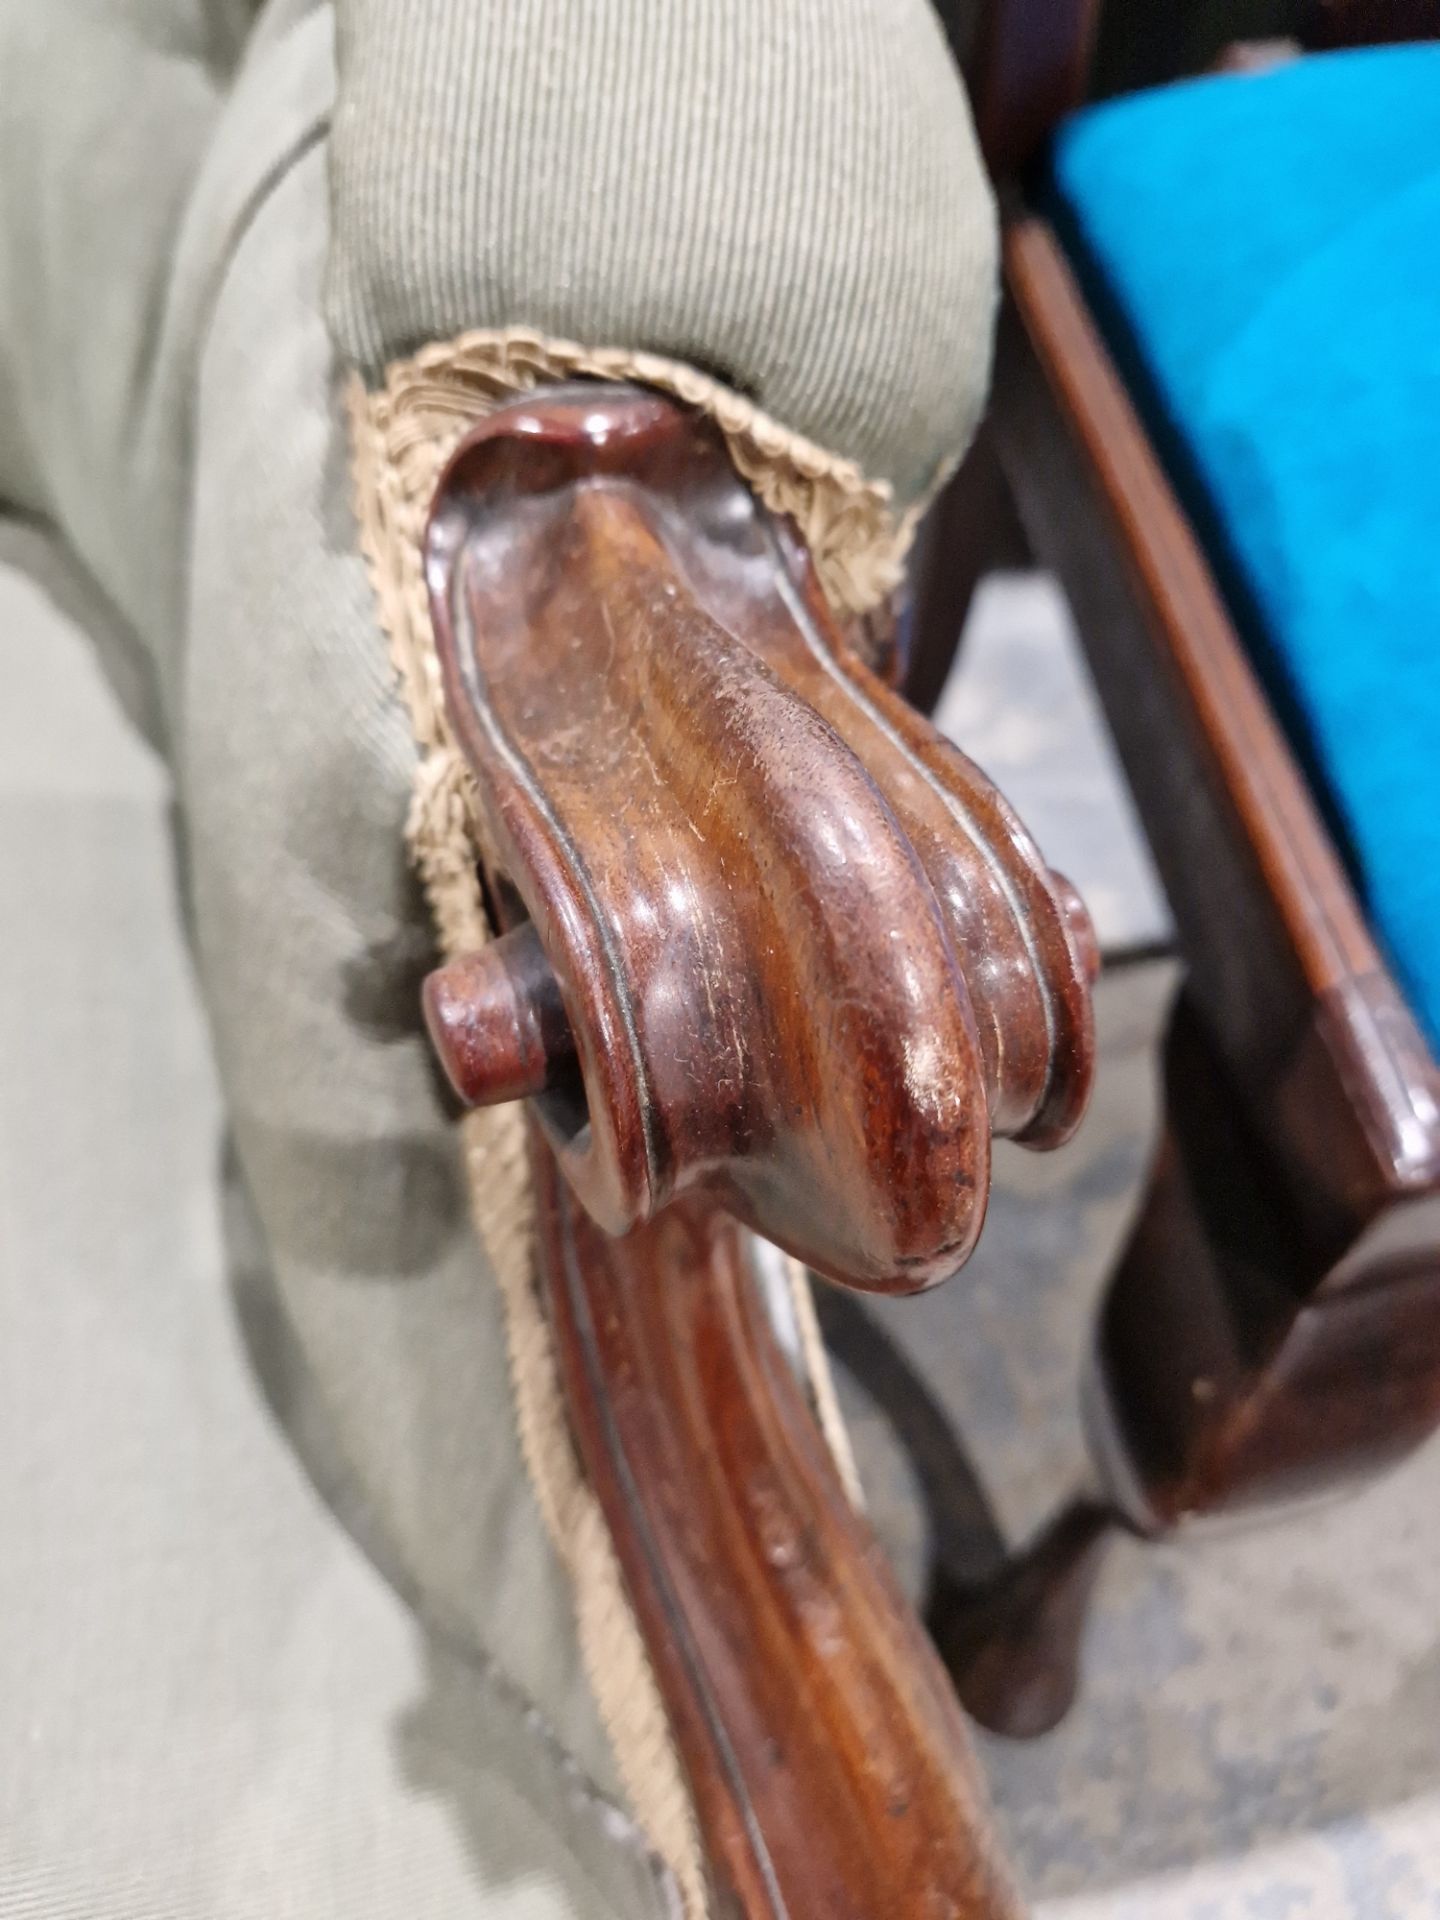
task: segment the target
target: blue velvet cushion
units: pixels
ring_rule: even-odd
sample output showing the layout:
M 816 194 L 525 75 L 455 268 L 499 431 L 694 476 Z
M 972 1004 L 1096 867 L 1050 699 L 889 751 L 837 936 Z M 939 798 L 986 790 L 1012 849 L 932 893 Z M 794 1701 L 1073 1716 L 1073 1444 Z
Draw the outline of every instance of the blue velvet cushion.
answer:
M 1209 553 L 1248 643 L 1347 858 L 1374 927 L 1431 1041 L 1440 1048 L 1440 46 L 1418 45 L 1306 59 L 1263 75 L 1208 78 L 1088 109 L 1062 129 L 1051 156 L 1049 189 L 1055 219 Z

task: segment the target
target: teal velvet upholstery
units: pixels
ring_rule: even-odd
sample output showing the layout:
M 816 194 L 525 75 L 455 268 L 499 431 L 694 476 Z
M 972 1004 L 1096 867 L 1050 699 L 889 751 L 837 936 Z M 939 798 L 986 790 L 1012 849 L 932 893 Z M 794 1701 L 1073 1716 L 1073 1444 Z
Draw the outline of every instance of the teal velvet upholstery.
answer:
M 1050 207 L 1294 744 L 1336 834 L 1377 934 L 1432 1043 L 1440 1048 L 1440 45 L 1415 45 L 1304 59 L 1265 74 L 1208 78 L 1089 108 L 1061 129 L 1048 164 Z

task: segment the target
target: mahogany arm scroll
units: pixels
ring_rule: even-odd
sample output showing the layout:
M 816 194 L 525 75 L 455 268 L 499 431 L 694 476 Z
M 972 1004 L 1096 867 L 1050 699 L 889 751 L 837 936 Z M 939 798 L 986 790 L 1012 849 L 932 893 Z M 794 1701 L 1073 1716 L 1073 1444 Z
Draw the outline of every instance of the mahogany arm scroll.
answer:
M 972 1248 L 984 1214 L 992 1131 L 1051 1146 L 1077 1125 L 1091 1078 L 1094 945 L 1084 911 L 986 780 L 859 661 L 826 609 L 799 538 L 742 487 L 716 434 L 667 400 L 596 385 L 517 402 L 472 432 L 440 483 L 427 542 L 427 571 L 448 711 L 479 788 L 486 878 L 502 937 L 431 975 L 425 1011 L 441 1057 L 462 1098 L 528 1101 L 543 1284 L 573 1435 L 613 1540 L 694 1802 L 715 1920 L 1017 1920 L 1022 1909 L 994 1841 L 967 1735 L 949 1683 L 839 1477 L 757 1294 L 748 1226 L 851 1285 L 908 1290 L 945 1276 Z
M 526 1095 L 569 1184 L 607 1233 L 635 1228 L 684 1193 L 702 1193 L 831 1278 L 866 1288 L 909 1292 L 950 1275 L 974 1248 L 988 1195 L 991 1133 L 1051 1146 L 1078 1123 L 1092 1072 L 1089 933 L 1082 909 L 988 780 L 860 661 L 841 636 L 793 527 L 765 511 L 738 479 L 717 434 L 670 401 L 631 390 L 564 388 L 491 417 L 465 441 L 438 490 L 426 552 L 432 607 L 450 717 L 474 774 L 516 932 L 428 984 L 426 1015 L 457 1090 L 472 1103 Z

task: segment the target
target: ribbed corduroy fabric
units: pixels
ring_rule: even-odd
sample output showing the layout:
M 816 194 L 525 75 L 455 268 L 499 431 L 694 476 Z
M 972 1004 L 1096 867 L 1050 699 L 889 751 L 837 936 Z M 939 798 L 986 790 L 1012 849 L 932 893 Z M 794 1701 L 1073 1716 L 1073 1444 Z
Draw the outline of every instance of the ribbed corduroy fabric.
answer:
M 967 444 L 985 392 L 995 283 L 995 224 L 961 85 L 928 0 L 439 0 L 337 0 L 339 95 L 331 149 L 332 239 L 327 310 L 340 349 L 373 380 L 388 359 L 470 328 L 521 325 L 588 344 L 648 349 L 714 371 L 780 421 L 891 483 L 902 508 L 920 496 Z

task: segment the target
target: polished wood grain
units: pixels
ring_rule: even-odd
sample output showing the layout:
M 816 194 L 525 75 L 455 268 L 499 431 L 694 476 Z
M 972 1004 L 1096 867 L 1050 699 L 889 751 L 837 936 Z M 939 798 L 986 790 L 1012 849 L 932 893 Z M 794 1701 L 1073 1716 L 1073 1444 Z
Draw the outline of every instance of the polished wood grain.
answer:
M 533 922 L 526 921 L 485 948 L 429 975 L 422 988 L 422 1004 L 428 1032 L 459 1098 L 470 1107 L 499 1104 L 561 1089 L 572 1081 L 577 1068 L 574 1040 L 556 979 Z
M 426 546 L 427 575 L 449 716 L 476 779 L 501 938 L 430 977 L 425 1015 L 452 1084 L 470 1102 L 528 1099 L 543 1281 L 575 1440 L 611 1532 L 694 1799 L 718 1914 L 746 1920 L 1008 1920 L 1019 1915 L 952 1690 L 863 1520 L 853 1509 L 756 1292 L 751 1226 L 852 1286 L 905 1291 L 947 1276 L 972 1248 L 984 1214 L 992 1133 L 1051 1147 L 1077 1125 L 1092 1077 L 1094 934 L 1073 887 L 1051 873 L 996 790 L 862 661 L 827 611 L 799 538 L 742 487 L 714 431 L 671 402 L 633 390 L 582 386 L 515 403 L 471 433 L 440 482 Z
M 569 1408 L 587 1472 L 602 1499 L 687 1768 L 711 1864 L 717 1913 L 767 1920 L 881 1920 L 882 1915 L 1018 1917 L 1021 1905 L 991 1833 L 983 1788 L 952 1689 L 868 1527 L 846 1500 L 815 1423 L 757 1297 L 745 1233 L 717 1207 L 689 1199 L 620 1239 L 603 1236 L 559 1177 L 543 1147 L 537 1158 L 544 1237 Z
M 702 1191 L 821 1271 L 850 1284 L 903 1292 L 946 1278 L 969 1254 L 984 1218 L 992 1132 L 1050 1146 L 1077 1123 L 1093 1069 L 1086 922 L 1081 905 L 1049 875 L 1028 835 L 987 779 L 861 662 L 836 629 L 793 529 L 769 516 L 739 483 L 716 436 L 661 399 L 580 389 L 487 421 L 456 456 L 439 494 L 428 545 L 434 616 L 451 715 L 477 776 L 500 860 L 552 970 L 568 1021 L 550 1037 L 576 1069 L 539 1092 L 535 1110 L 568 1181 L 607 1232 L 642 1224 L 684 1193 Z M 527 1043 L 547 1030 L 544 1008 L 519 1021 L 526 983 L 496 955 L 431 983 L 432 1028 L 463 1096 L 507 1097 Z M 474 997 L 476 964 L 494 969 L 484 998 L 495 1085 L 483 1095 L 457 1012 Z

